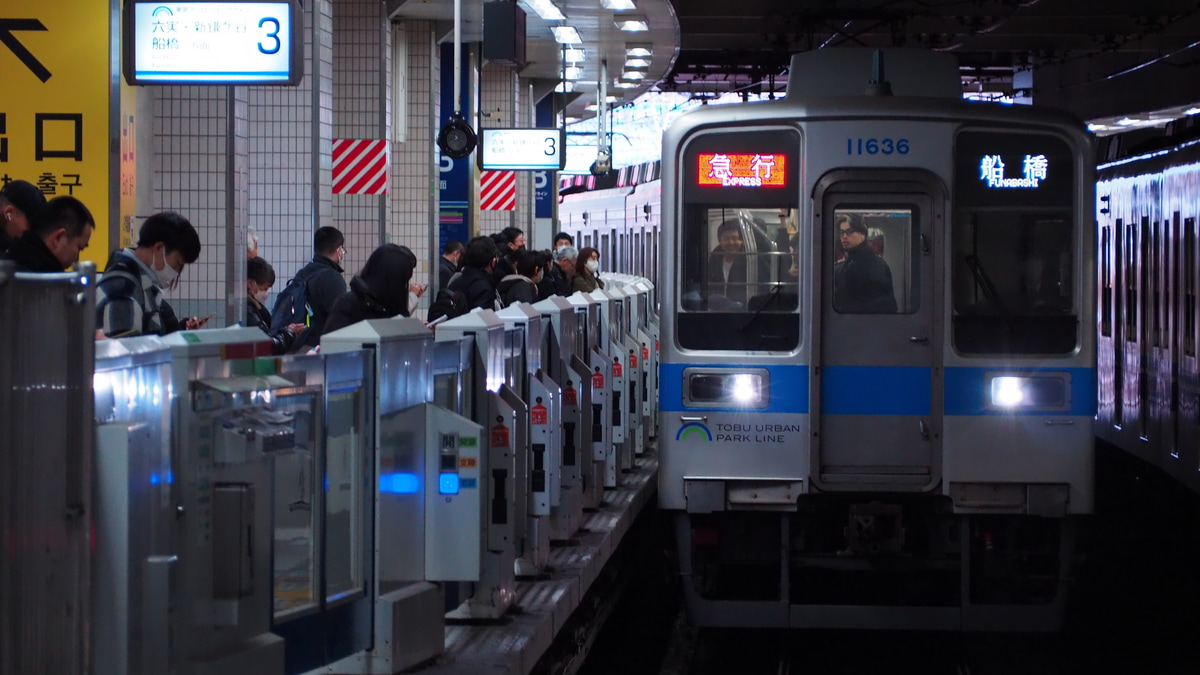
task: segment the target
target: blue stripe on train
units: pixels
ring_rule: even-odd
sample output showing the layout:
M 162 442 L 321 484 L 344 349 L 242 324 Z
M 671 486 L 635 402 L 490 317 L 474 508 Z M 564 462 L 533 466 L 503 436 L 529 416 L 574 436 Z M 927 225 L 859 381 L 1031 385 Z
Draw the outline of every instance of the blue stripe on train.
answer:
M 823 414 L 852 415 L 929 415 L 931 411 L 932 393 L 931 370 L 925 367 L 827 366 L 822 371 L 822 393 L 821 410 Z
M 669 412 L 705 411 L 809 414 L 809 366 L 747 366 L 696 364 L 662 364 L 660 371 L 660 409 Z M 931 369 L 922 367 L 831 366 L 823 369 L 822 388 L 822 412 L 826 414 L 855 415 L 929 415 L 932 408 L 932 392 Z M 944 415 L 1010 415 L 1014 413 L 987 408 L 986 376 L 990 373 L 1066 373 L 1070 375 L 1071 406 L 1065 411 L 1023 413 L 1028 415 L 1091 416 L 1096 415 L 1096 370 L 1087 368 L 1010 368 L 994 366 L 990 367 L 953 367 L 944 369 Z M 735 368 L 761 368 L 770 372 L 770 401 L 767 409 L 749 410 L 737 408 L 685 408 L 683 404 L 683 370 L 692 367 L 710 369 Z
M 668 412 L 727 412 L 807 414 L 809 410 L 809 369 L 807 365 L 748 365 L 676 364 L 662 363 L 660 367 L 659 380 L 660 410 Z M 685 408 L 683 404 L 683 371 L 688 368 L 702 368 L 707 370 L 732 369 L 761 369 L 769 371 L 769 404 L 765 409 L 723 408 Z

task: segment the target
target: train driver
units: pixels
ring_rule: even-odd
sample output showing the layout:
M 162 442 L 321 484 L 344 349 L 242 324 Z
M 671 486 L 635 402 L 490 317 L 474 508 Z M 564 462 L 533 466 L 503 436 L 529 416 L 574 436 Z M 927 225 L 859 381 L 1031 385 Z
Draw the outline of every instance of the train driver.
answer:
M 868 232 L 860 217 L 854 214 L 839 214 L 834 218 L 841 247 L 845 254 L 844 258 L 836 263 L 833 274 L 833 307 L 840 313 L 896 313 L 898 308 L 894 293 L 890 267 L 866 242 Z

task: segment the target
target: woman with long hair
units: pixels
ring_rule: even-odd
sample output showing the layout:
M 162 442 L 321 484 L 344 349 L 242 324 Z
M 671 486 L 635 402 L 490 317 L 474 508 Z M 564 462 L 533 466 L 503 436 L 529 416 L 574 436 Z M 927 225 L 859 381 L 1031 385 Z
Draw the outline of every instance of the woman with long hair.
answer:
M 409 286 L 417 261 L 415 254 L 406 247 L 394 244 L 384 244 L 373 252 L 359 274 L 350 281 L 349 290 L 335 301 L 322 334 L 331 332 L 366 319 L 394 317 L 398 315 L 409 316 Z

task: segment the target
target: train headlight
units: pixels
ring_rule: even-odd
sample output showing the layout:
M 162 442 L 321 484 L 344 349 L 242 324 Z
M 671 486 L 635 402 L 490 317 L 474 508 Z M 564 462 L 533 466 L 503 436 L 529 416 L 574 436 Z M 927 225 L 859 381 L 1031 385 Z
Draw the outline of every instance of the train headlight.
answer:
M 703 408 L 738 408 L 757 409 L 766 407 L 769 399 L 769 373 L 765 370 L 743 371 L 695 369 L 686 369 L 684 375 L 684 402 L 688 407 Z
M 1061 411 L 1069 408 L 1069 376 L 1061 373 L 1038 374 L 1025 375 L 999 374 L 990 377 L 989 388 L 989 400 L 992 407 L 1005 410 L 1022 411 Z

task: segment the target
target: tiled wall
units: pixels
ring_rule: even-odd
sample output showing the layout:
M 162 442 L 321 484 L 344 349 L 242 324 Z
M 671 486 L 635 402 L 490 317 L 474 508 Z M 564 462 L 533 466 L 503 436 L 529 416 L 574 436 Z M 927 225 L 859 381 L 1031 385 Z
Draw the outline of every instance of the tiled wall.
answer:
M 259 239 L 259 252 L 275 269 L 277 279 L 267 306 L 272 306 L 276 294 L 283 289 L 287 282 L 312 256 L 312 235 L 316 228 L 332 222 L 331 169 L 333 100 L 332 69 L 333 18 L 331 0 L 304 2 L 305 16 L 305 75 L 296 87 L 249 87 L 249 177 L 248 222 L 256 229 Z
M 485 62 L 480 72 L 480 128 L 514 127 L 527 126 L 520 112 L 520 100 L 517 76 L 513 68 Z M 511 226 L 527 229 L 526 202 L 530 197 L 521 194 L 529 194 L 530 172 L 516 172 L 517 186 L 517 205 L 515 211 L 479 211 L 479 234 L 491 235 Z M 472 181 L 478 191 L 478 178 Z
M 381 139 L 386 137 L 391 47 L 391 35 L 386 18 L 384 4 L 376 0 L 335 0 L 333 19 L 333 139 Z M 346 237 L 346 258 L 343 265 L 348 275 L 358 274 L 373 250 L 383 242 L 383 219 L 388 199 L 388 195 L 332 195 L 333 223 Z
M 245 271 L 244 254 L 231 265 L 227 246 L 231 236 L 244 243 L 246 200 L 238 197 L 239 187 L 244 191 L 247 162 L 246 92 L 236 87 L 158 87 L 154 97 L 154 164 L 152 194 L 152 212 L 176 210 L 188 219 L 198 231 L 202 248 L 199 259 L 185 269 L 178 287 L 167 296 L 179 317 L 217 315 L 209 325 L 216 326 L 237 321 L 241 318 L 238 311 L 245 299 L 244 277 Z M 226 134 L 231 122 L 235 133 L 231 144 Z
M 417 256 L 418 266 L 414 276 L 415 283 L 430 284 L 431 228 L 437 217 L 438 179 L 437 154 L 434 149 L 440 111 L 436 85 L 441 76 L 434 24 L 428 21 L 407 20 L 397 25 L 402 27 L 406 47 L 407 69 L 407 97 L 404 110 L 394 110 L 395 115 L 405 115 L 406 140 L 392 145 L 392 189 L 386 234 L 388 241 L 409 247 Z M 421 307 L 428 307 L 429 295 L 422 298 Z

